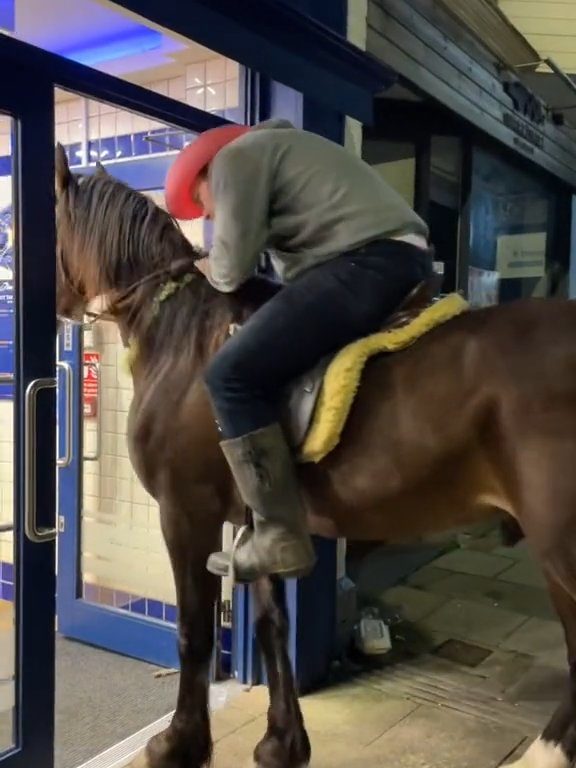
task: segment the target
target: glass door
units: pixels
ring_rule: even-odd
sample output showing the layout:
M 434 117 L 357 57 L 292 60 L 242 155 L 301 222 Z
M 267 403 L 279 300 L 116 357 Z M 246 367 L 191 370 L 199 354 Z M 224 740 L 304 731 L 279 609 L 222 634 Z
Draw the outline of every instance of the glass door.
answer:
M 52 89 L 4 61 L 0 47 L 0 66 L 14 74 L 0 82 L 0 767 L 7 768 L 53 767 L 55 566 L 55 447 L 56 424 L 55 401 L 55 339 L 56 335 L 53 189 L 54 185 L 54 155 Z
M 170 564 L 160 527 L 158 504 L 144 490 L 130 463 L 126 435 L 128 412 L 132 398 L 132 385 L 119 332 L 114 322 L 87 322 L 83 330 L 65 324 L 59 339 L 60 380 L 59 421 L 68 428 L 60 431 L 58 486 L 59 506 L 58 632 L 64 637 L 164 667 L 179 667 L 176 637 L 176 596 Z M 110 174 L 150 197 L 157 205 L 164 207 L 164 178 L 178 151 L 198 133 L 170 126 L 114 104 L 56 89 L 56 118 L 68 119 L 69 126 L 56 120 L 56 134 L 65 146 L 73 172 L 94 173 L 98 159 Z M 213 676 L 229 676 L 231 660 L 231 617 L 232 585 L 224 579 L 220 610 L 215 617 L 219 640 Z M 180 222 L 181 230 L 192 243 L 203 248 L 208 247 L 209 230 L 205 221 Z M 198 125 L 198 132 L 212 124 Z M 81 115 L 73 123 L 71 115 Z M 231 535 L 227 525 L 223 535 Z M 79 131 L 71 137 L 72 127 Z

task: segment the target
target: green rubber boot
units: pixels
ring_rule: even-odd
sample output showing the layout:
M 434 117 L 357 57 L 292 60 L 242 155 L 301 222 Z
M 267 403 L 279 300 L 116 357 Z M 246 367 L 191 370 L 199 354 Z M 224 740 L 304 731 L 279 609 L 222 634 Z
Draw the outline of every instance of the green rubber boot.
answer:
M 208 560 L 207 567 L 210 572 L 221 577 L 232 575 L 235 581 L 246 583 L 265 575 L 275 575 L 285 578 L 298 578 L 308 574 L 315 565 L 315 553 L 307 528 L 306 513 L 298 486 L 293 457 L 281 427 L 276 424 L 235 439 L 224 441 L 221 445 L 244 503 L 253 511 L 254 530 L 245 527 L 240 530 L 231 553 L 221 552 L 212 554 Z

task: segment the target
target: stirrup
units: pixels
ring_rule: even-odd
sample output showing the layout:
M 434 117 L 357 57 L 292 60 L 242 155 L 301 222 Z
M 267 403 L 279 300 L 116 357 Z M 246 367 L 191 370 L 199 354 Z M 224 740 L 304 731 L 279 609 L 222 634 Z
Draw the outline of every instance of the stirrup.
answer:
M 207 561 L 207 570 L 214 575 L 223 578 L 232 577 L 234 583 L 247 583 L 237 579 L 234 569 L 234 555 L 239 546 L 248 541 L 251 535 L 253 535 L 253 530 L 248 525 L 244 525 L 239 530 L 235 537 L 231 552 L 220 552 L 211 554 Z

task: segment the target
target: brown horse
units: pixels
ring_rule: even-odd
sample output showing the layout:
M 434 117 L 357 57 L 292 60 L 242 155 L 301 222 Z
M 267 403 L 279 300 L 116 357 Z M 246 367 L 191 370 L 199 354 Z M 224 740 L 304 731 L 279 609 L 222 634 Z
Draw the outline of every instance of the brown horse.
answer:
M 482 520 L 499 509 L 517 519 L 541 564 L 566 633 L 571 674 L 570 690 L 548 726 L 518 765 L 534 768 L 567 768 L 576 756 L 576 401 L 576 305 L 562 301 L 525 301 L 466 314 L 434 330 L 407 351 L 377 358 L 369 365 L 339 446 L 319 464 L 302 466 L 300 472 L 313 534 L 392 543 Z M 75 177 L 69 169 L 63 149 L 57 150 L 58 311 L 61 316 L 79 321 L 91 300 L 104 296 L 124 339 L 136 339 L 138 354 L 133 368 L 134 396 L 128 427 L 131 460 L 144 486 L 159 503 L 162 528 L 173 567 L 179 611 L 180 690 L 171 727 L 151 741 L 138 764 L 150 768 L 200 768 L 209 763 L 212 749 L 208 705 L 208 672 L 213 644 L 213 607 L 219 584 L 205 570 L 207 556 L 218 547 L 223 521 L 243 522 L 243 509 L 218 445 L 218 435 L 203 382 L 203 367 L 227 337 L 230 324 L 242 322 L 271 295 L 270 284 L 254 279 L 234 295 L 218 294 L 192 265 L 200 255 L 187 241 L 171 218 L 151 201 L 101 171 L 90 177 Z M 300 768 L 310 762 L 310 746 L 298 702 L 287 651 L 287 622 L 281 583 L 265 579 L 254 586 L 259 608 L 257 632 L 267 667 L 270 693 L 268 728 L 254 755 L 259 768 Z M 186 274 L 194 276 L 160 306 L 155 299 L 166 280 Z

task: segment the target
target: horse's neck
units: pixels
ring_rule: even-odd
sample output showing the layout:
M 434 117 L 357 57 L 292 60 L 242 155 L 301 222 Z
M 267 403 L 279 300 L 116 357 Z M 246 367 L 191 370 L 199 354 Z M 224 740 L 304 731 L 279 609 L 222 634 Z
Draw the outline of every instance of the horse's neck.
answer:
M 234 327 L 242 324 L 277 292 L 279 285 L 262 278 L 256 278 L 250 281 L 234 295 L 220 293 L 210 286 L 204 277 L 198 277 L 199 282 L 197 289 L 186 287 L 190 307 L 190 324 L 182 323 L 182 303 L 176 308 L 172 302 L 182 302 L 182 297 L 177 293 L 160 304 L 158 318 L 135 324 L 130 322 L 130 312 L 119 316 L 117 320 L 122 341 L 132 359 L 138 358 L 138 364 L 134 371 L 155 368 L 159 362 L 173 351 L 176 344 L 181 350 L 186 343 L 185 338 L 181 338 L 183 324 L 192 346 L 189 357 L 195 373 L 200 374 L 213 356 L 226 341 Z M 139 308 L 138 316 L 142 317 L 152 311 L 152 301 L 148 298 L 144 305 Z M 180 316 L 175 314 L 174 327 L 170 328 L 169 318 L 162 318 L 162 313 L 179 312 Z M 157 333 L 165 334 L 165 342 L 159 345 Z

